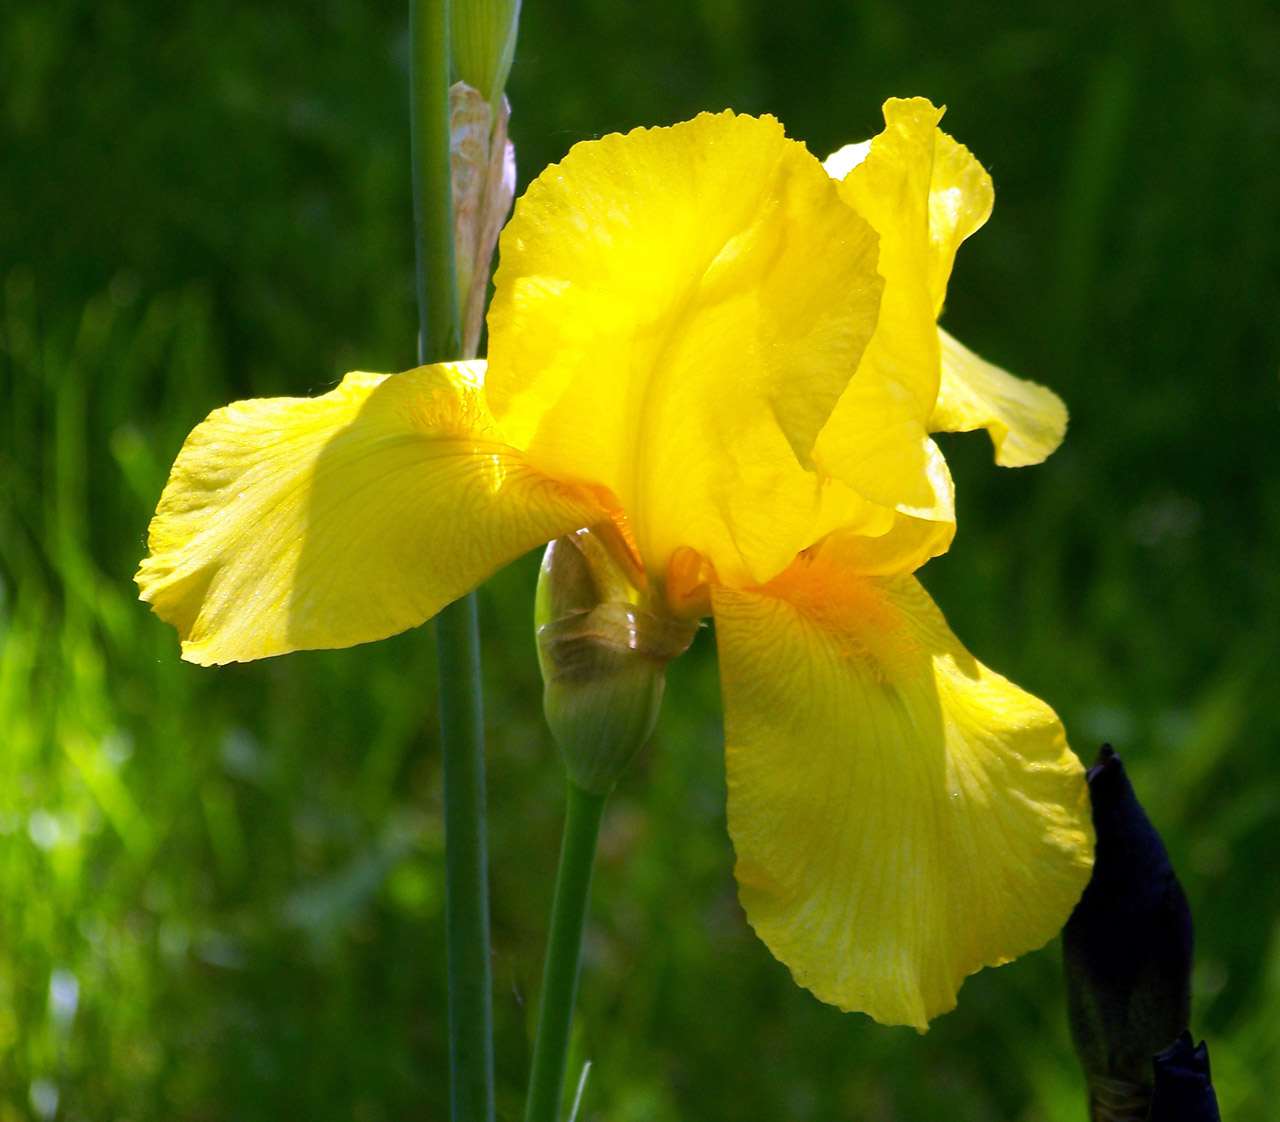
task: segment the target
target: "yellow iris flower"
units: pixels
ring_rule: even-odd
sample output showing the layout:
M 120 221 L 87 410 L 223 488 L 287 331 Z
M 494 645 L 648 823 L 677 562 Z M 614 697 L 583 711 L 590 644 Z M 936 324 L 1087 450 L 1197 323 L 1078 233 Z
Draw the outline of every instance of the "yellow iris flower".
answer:
M 822 1000 L 918 1028 L 953 1006 L 963 977 L 1044 944 L 1064 922 L 1089 877 L 1093 848 L 1084 775 L 1052 710 L 976 661 L 960 644 L 912 572 L 949 546 L 955 527 L 951 479 L 930 431 L 988 429 L 1001 464 L 1038 463 L 1061 442 L 1066 412 L 1054 394 L 988 365 L 936 327 L 956 248 L 991 212 L 991 180 L 967 150 L 938 129 L 939 109 L 921 99 L 887 102 L 885 132 L 820 164 L 774 120 L 724 113 L 580 144 L 530 185 L 503 234 L 486 362 L 447 363 L 387 376 L 354 372 L 321 398 L 242 401 L 215 412 L 186 440 L 159 505 L 138 579 L 143 599 L 181 632 L 183 657 L 206 665 L 376 640 L 421 623 L 528 549 L 585 527 L 604 525 L 636 575 L 649 611 L 683 619 L 714 616 L 724 703 L 730 825 L 743 907 L 765 944 Z

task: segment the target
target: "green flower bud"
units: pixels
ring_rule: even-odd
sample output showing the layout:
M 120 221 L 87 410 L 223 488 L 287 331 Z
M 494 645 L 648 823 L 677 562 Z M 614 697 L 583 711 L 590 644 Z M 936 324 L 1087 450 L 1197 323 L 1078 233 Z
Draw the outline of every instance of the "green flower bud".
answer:
M 544 711 L 553 735 L 562 752 L 571 780 L 589 794 L 606 795 L 654 727 L 660 706 L 667 663 L 688 649 L 698 625 L 649 612 L 632 570 L 593 531 L 582 531 L 548 545 L 539 577 L 535 614 L 539 660 L 544 682 Z

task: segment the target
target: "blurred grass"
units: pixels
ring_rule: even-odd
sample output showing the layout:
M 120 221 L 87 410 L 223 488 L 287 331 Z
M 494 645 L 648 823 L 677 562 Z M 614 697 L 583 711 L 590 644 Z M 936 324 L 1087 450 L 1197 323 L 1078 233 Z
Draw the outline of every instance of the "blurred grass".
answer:
M 402 4 L 207 4 L 175 8 L 151 3 L 10 0 L 0 11 L 0 767 L 0 1120 L 444 1117 L 442 883 L 432 644 L 419 632 L 369 647 L 206 671 L 179 663 L 175 637 L 132 599 L 146 523 L 182 437 L 209 409 L 246 394 L 319 392 L 350 368 L 402 369 L 414 349 Z M 962 518 L 957 546 L 924 577 L 973 652 L 1055 704 L 1083 756 L 1108 738 L 1121 750 L 1188 886 L 1200 932 L 1195 1027 L 1209 1038 L 1225 1118 L 1265 1120 L 1280 1094 L 1280 911 L 1272 871 L 1280 857 L 1280 578 L 1280 383 L 1280 16 L 1265 0 L 1183 1 L 1117 12 L 1108 5 L 860 3 L 619 5 L 603 0 L 527 4 L 511 89 L 523 182 L 581 138 L 724 107 L 773 112 L 820 154 L 876 131 L 883 97 L 918 92 L 951 105 L 946 124 L 994 172 L 994 220 L 962 251 L 945 322 L 981 354 L 1056 387 L 1073 409 L 1068 444 L 1041 469 L 997 471 L 983 436 L 947 438 Z M 673 672 L 661 726 L 606 817 L 576 1048 L 593 1061 L 582 1116 L 603 1119 L 1073 1119 L 1081 1116 L 1053 948 L 967 982 L 959 1006 L 922 1038 L 818 1005 L 754 939 L 736 902 L 727 836 L 713 637 L 708 631 Z M 562 779 L 541 727 L 529 617 L 534 561 L 526 558 L 484 590 L 491 769 L 494 946 L 500 1117 L 518 1117 L 559 825 Z

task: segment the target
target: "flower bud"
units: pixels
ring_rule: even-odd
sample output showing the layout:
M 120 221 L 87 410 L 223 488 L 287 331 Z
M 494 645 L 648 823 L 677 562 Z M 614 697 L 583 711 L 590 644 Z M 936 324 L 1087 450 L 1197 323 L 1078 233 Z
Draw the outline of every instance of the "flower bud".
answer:
M 1175 1041 L 1188 1025 L 1193 936 L 1190 909 L 1160 838 L 1138 802 L 1118 756 L 1106 744 L 1088 775 L 1097 845 L 1093 877 L 1062 933 L 1070 1026 L 1077 1053 L 1089 1083 L 1091 1118 L 1111 1120 L 1145 1119 L 1152 1091 L 1152 1057 Z
M 1190 1032 L 1184 1031 L 1174 1043 L 1153 1058 L 1154 1086 L 1147 1122 L 1220 1122 L 1220 1114 L 1211 1079 L 1207 1046 L 1203 1041 L 1194 1048 Z
M 562 752 L 571 780 L 589 794 L 606 795 L 654 727 L 662 698 L 666 665 L 689 647 L 698 626 L 649 612 L 634 581 L 636 571 L 617 560 L 618 550 L 607 549 L 598 533 L 583 531 L 548 545 L 539 577 L 535 618 L 539 659 L 544 681 L 544 711 L 553 735 Z

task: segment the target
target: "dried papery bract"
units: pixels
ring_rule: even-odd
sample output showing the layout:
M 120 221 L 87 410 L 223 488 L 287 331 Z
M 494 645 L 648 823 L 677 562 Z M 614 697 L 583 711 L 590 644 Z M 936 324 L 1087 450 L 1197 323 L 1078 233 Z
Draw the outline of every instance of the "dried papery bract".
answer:
M 492 260 L 501 228 L 512 208 L 516 175 L 514 146 L 508 138 L 509 103 L 503 95 L 492 103 L 481 92 L 461 81 L 450 88 L 450 132 L 458 301 L 462 323 L 463 357 L 475 357 L 478 351 Z

